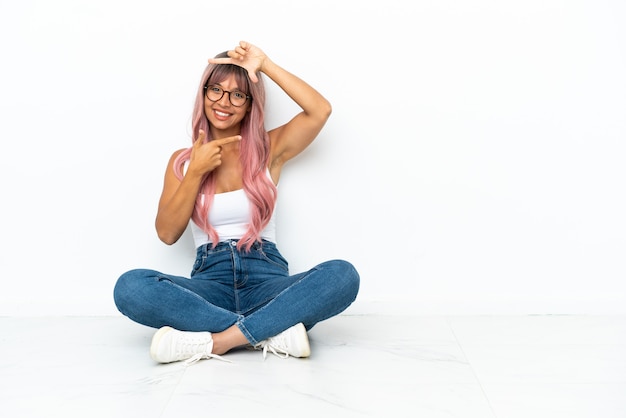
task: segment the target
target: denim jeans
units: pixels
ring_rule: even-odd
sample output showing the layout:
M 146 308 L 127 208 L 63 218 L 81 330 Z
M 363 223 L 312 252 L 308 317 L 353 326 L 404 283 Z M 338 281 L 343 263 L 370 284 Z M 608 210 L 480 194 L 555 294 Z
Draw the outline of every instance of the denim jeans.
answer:
M 235 323 L 252 345 L 275 335 L 300 322 L 309 330 L 317 323 L 343 312 L 356 298 L 360 281 L 359 275 L 351 264 L 342 260 L 333 260 L 322 263 L 305 272 L 293 275 L 289 274 L 287 262 L 272 242 L 266 241 L 255 244 L 249 252 L 239 251 L 236 246 L 236 239 L 219 243 L 214 249 L 209 244 L 198 247 L 196 259 L 189 278 L 164 274 L 155 270 L 141 269 L 131 270 L 121 275 L 114 288 L 114 300 L 120 312 L 134 321 L 147 326 L 157 328 L 167 325 L 183 331 L 198 331 L 221 332 Z

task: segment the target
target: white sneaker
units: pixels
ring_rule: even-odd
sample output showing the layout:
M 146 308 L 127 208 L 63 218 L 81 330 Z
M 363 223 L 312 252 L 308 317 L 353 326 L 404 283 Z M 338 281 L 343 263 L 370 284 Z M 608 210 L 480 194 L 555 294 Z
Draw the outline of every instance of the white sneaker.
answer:
M 188 365 L 206 358 L 217 358 L 226 361 L 228 361 L 217 355 L 211 353 L 213 346 L 212 336 L 210 332 L 189 332 L 177 330 L 168 326 L 159 329 L 153 337 L 150 349 L 150 355 L 156 362 L 163 363 L 168 363 L 185 360 Z
M 269 351 L 281 358 L 288 358 L 289 356 L 302 358 L 310 356 L 310 346 L 306 330 L 303 324 L 299 323 L 277 335 L 261 342 L 254 346 L 255 349 L 262 349 L 264 359 L 266 358 L 268 350 Z

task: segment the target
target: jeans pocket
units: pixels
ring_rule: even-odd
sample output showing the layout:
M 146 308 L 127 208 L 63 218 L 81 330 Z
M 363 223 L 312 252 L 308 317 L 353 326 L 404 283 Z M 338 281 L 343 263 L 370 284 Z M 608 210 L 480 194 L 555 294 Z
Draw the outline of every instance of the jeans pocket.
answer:
M 193 276 L 203 269 L 203 268 L 205 264 L 206 256 L 202 255 L 204 256 L 197 256 L 192 267 L 191 274 L 189 275 Z
M 280 253 L 276 248 L 263 248 L 258 250 L 258 253 L 261 259 L 281 269 L 286 272 L 288 272 L 288 263 L 284 257 Z

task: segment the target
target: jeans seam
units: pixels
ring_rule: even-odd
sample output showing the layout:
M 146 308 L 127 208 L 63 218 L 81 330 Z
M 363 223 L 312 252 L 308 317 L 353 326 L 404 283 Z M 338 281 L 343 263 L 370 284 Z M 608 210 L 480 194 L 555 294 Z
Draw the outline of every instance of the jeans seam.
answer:
M 250 343 L 251 345 L 255 345 L 259 343 L 250 333 L 242 322 L 244 318 L 240 319 L 242 320 L 238 320 L 236 324 L 239 329 Z

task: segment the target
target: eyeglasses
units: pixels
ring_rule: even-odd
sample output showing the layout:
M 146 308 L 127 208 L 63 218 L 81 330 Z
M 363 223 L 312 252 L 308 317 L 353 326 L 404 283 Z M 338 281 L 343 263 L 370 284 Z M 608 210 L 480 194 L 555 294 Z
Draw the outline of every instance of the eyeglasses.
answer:
M 233 91 L 227 91 L 223 89 L 217 85 L 210 85 L 204 87 L 205 91 L 205 97 L 212 102 L 216 102 L 222 99 L 223 95 L 226 93 L 228 93 L 229 100 L 232 105 L 236 107 L 240 107 L 244 105 L 248 99 L 252 99 L 252 97 L 242 92 L 237 90 Z

